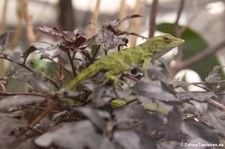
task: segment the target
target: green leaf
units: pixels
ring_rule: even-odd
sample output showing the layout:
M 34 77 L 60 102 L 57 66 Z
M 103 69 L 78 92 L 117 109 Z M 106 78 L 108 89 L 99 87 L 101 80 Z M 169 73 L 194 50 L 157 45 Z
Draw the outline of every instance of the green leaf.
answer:
M 199 34 L 191 29 L 187 27 L 181 35 L 181 38 L 185 40 L 185 42 L 182 46 L 183 54 L 182 60 L 186 60 L 197 54 L 202 51 L 209 47 L 209 45 L 207 41 Z M 220 65 L 218 60 L 216 56 L 214 55 L 212 55 L 207 58 L 196 64 L 195 64 L 189 68 L 192 69 L 195 71 L 203 78 L 207 77 L 209 71 L 216 65 Z M 174 35 L 174 24 L 168 23 L 162 23 L 158 25 L 157 26 L 157 30 L 163 32 L 168 33 Z

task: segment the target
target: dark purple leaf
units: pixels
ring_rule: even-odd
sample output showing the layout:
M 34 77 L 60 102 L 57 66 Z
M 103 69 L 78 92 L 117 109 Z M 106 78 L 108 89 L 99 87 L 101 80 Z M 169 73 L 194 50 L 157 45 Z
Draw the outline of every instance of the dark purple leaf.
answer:
M 33 27 L 36 29 L 39 31 L 40 31 L 48 35 L 58 37 L 62 37 L 63 36 L 62 32 L 57 29 L 57 28 L 49 26 L 41 25 L 43 26 Z
M 64 31 L 62 32 L 63 34 L 62 38 L 66 43 L 67 41 L 69 45 L 70 44 L 75 47 L 78 47 L 86 41 L 86 35 L 83 33 L 82 33 L 79 31 L 72 32 L 68 31 Z

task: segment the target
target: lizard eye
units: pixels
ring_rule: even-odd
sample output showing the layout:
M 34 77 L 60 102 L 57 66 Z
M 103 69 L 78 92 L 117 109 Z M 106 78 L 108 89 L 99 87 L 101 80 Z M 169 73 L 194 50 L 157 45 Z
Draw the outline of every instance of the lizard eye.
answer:
M 166 43 L 170 43 L 171 41 L 171 37 L 167 35 L 166 34 L 163 38 L 163 39 Z

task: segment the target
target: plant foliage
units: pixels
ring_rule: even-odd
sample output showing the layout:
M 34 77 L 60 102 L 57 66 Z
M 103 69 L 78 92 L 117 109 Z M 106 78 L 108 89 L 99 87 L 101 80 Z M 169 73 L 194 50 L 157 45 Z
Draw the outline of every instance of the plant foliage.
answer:
M 187 86 L 194 85 L 198 85 L 185 82 L 180 82 L 176 80 L 172 80 L 168 78 L 164 67 L 153 65 L 149 66 L 149 79 L 136 74 L 140 69 L 138 67 L 131 71 L 123 74 L 119 74 L 118 77 L 128 84 L 121 85 L 115 85 L 111 82 L 104 80 L 101 72 L 91 78 L 86 80 L 75 90 L 68 90 L 64 88 L 76 75 L 96 60 L 107 54 L 108 50 L 122 46 L 126 45 L 129 41 L 126 35 L 139 35 L 120 30 L 118 26 L 125 21 L 142 16 L 136 15 L 132 15 L 125 18 L 101 23 L 99 30 L 93 37 L 87 38 L 84 32 L 76 30 L 75 32 L 61 31 L 54 27 L 48 26 L 42 26 L 34 27 L 35 29 L 44 33 L 50 38 L 57 38 L 61 43 L 45 48 L 33 46 L 22 52 L 14 52 L 6 49 L 8 32 L 0 35 L 0 58 L 11 63 L 12 65 L 5 78 L 1 78 L 0 103 L 0 147 L 6 149 L 20 149 L 24 148 L 35 149 L 44 148 L 59 149 L 63 148 L 72 149 L 146 149 L 176 148 L 178 149 L 185 148 L 194 148 L 186 145 L 199 143 L 205 145 L 210 144 L 217 148 L 224 143 L 225 129 L 224 112 L 219 110 L 223 108 L 219 102 L 223 102 L 222 98 L 219 94 L 224 84 L 219 75 L 219 71 L 220 67 L 216 67 L 211 71 L 206 79 L 205 86 L 206 91 L 196 92 L 198 91 L 191 92 L 186 90 Z M 40 58 L 33 59 L 29 59 L 30 53 L 40 53 Z M 50 50 L 54 50 L 53 56 L 46 52 Z M 22 91 L 17 89 L 22 87 Z M 198 147 L 205 148 L 209 146 Z

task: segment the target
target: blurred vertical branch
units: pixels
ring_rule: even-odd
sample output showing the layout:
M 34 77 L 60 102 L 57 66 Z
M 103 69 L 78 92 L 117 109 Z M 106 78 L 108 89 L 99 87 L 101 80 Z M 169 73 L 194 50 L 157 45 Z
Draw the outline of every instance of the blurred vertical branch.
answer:
M 3 33 L 6 29 L 6 16 L 7 12 L 8 0 L 5 0 L 4 3 L 2 11 L 2 18 L 0 26 L 0 33 Z
M 174 34 L 176 37 L 180 37 L 181 35 L 181 29 L 179 25 L 179 21 L 183 10 L 184 9 L 185 1 L 186 0 L 181 0 L 178 8 L 177 15 L 176 19 L 174 23 Z M 179 63 L 180 63 L 180 62 L 182 58 L 182 49 L 181 51 L 180 47 L 178 47 L 178 51 L 176 57 L 175 56 L 176 62 L 176 64 L 175 65 Z M 175 73 L 173 70 L 173 68 L 171 72 L 172 74 L 176 74 Z
M 92 23 L 91 25 L 90 23 L 88 34 L 89 38 L 90 37 L 94 35 L 96 31 L 96 25 L 98 22 L 99 13 L 100 9 L 101 0 L 96 0 L 96 2 L 94 10 L 92 14 L 92 19 L 91 17 Z
M 158 0 L 153 0 L 153 2 L 151 8 L 150 14 L 149 17 L 150 15 L 149 22 L 149 34 L 148 38 L 150 38 L 154 36 L 154 34 L 156 27 L 156 21 L 155 23 L 157 12 L 158 4 Z
M 58 2 L 59 10 L 59 15 L 58 19 L 61 30 L 73 31 L 75 27 L 74 14 L 73 16 L 74 12 L 73 6 L 72 4 L 72 0 L 61 0 Z
M 187 24 L 180 29 L 180 34 L 182 34 L 185 30 L 193 21 L 196 17 L 198 13 L 198 1 L 200 0 L 192 0 L 192 14 L 190 18 L 188 19 Z
M 20 39 L 22 28 L 22 18 L 23 20 L 22 13 L 23 9 L 21 3 L 20 5 L 20 1 L 17 1 L 17 9 L 16 11 L 18 19 L 15 31 L 14 30 L 13 35 L 11 39 L 10 40 L 9 44 L 9 48 L 13 49 L 17 46 Z
M 6 14 L 7 10 L 8 0 L 5 0 L 4 3 L 2 11 L 2 18 L 0 26 L 0 33 L 3 33 L 6 29 Z M 0 59 L 0 66 L 1 70 L 0 73 L 0 77 L 3 77 L 4 73 L 4 64 L 2 59 Z
M 131 27 L 132 32 L 137 33 L 139 33 L 141 25 L 141 19 L 135 19 L 131 21 L 132 29 Z M 143 4 L 142 0 L 136 0 L 136 4 L 135 6 L 136 6 L 134 10 L 134 14 L 137 14 L 142 15 L 142 9 L 143 5 L 141 4 Z M 130 40 L 131 47 L 134 47 L 136 45 L 136 41 L 137 37 L 136 36 L 132 36 Z
M 28 2 L 30 1 L 26 0 L 22 0 L 22 4 L 21 2 L 22 7 L 21 7 L 23 11 L 23 17 L 25 21 L 26 26 L 27 38 L 27 39 L 29 43 L 29 45 L 32 45 L 32 42 L 35 41 L 36 41 L 36 36 L 35 38 L 34 32 L 32 27 L 32 23 L 31 22 L 29 13 L 28 8 Z
M 126 4 L 126 0 L 121 0 L 120 6 L 119 17 L 120 18 L 124 18 L 127 14 Z M 120 26 L 120 29 L 123 30 L 124 30 L 124 24 L 123 22 Z
M 174 24 L 174 33 L 176 37 L 180 37 L 181 33 L 180 31 L 179 22 L 185 3 L 185 0 L 181 0 L 179 6 L 177 14 L 177 17 Z

